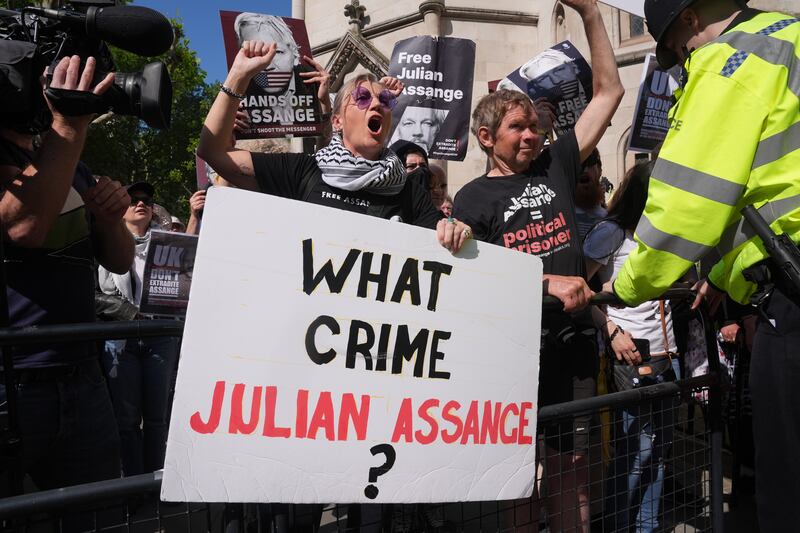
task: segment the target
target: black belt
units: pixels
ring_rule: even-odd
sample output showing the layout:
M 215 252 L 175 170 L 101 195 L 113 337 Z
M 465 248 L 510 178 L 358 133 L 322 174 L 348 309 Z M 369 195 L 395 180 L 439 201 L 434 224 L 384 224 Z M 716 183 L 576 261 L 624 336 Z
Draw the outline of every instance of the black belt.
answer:
M 96 360 L 92 359 L 73 364 L 33 368 L 15 368 L 13 371 L 14 381 L 19 385 L 64 381 L 81 374 L 86 370 L 97 364 Z M 0 371 L 0 383 L 4 383 L 5 377 L 5 371 Z

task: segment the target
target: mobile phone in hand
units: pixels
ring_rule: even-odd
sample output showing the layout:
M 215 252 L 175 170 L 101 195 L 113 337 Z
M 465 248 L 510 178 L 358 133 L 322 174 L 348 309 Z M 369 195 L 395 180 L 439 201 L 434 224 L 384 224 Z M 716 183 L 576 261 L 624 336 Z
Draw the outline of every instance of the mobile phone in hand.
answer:
M 640 338 L 632 338 L 633 341 L 640 355 L 643 362 L 647 362 L 651 359 L 650 354 L 650 344 L 649 340 Z

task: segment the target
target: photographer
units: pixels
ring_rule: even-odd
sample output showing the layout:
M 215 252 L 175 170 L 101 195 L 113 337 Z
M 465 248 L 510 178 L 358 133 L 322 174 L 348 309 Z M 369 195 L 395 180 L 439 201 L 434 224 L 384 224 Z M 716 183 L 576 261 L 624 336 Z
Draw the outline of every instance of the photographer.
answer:
M 65 116 L 48 101 L 52 122 L 37 150 L 30 128 L 0 118 L 0 214 L 5 250 L 8 306 L 11 326 L 45 325 L 94 321 L 94 259 L 113 272 L 126 272 L 133 261 L 133 239 L 121 220 L 131 200 L 121 184 L 104 177 L 95 182 L 89 169 L 79 161 L 92 116 Z M 119 476 L 119 439 L 112 406 L 93 343 L 85 342 L 39 347 L 20 347 L 14 350 L 14 369 L 22 458 L 11 458 L 29 474 L 39 489 L 49 489 Z M 88 58 L 82 70 L 79 56 L 63 57 L 53 70 L 50 88 L 102 95 L 114 82 L 111 73 L 94 86 L 95 59 Z M 4 374 L 0 383 L 0 404 L 8 406 Z

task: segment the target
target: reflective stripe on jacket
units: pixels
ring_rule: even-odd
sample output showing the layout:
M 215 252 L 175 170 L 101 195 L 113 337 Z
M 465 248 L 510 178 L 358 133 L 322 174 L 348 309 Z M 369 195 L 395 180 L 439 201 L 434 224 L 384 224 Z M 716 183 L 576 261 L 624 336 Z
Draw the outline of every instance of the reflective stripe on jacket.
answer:
M 740 216 L 741 207 L 754 203 L 775 232 L 789 234 L 794 242 L 800 241 L 800 21 L 785 14 L 766 11 L 740 23 L 692 53 L 687 63 L 688 81 L 670 113 L 670 128 L 651 177 L 647 205 L 635 233 L 638 246 L 628 259 L 613 287 L 618 296 L 631 306 L 660 295 L 702 257 L 716 248 L 721 258 L 709 275 L 710 281 L 740 303 L 746 303 L 756 286 L 744 279 L 741 271 L 767 257 L 764 247 Z

